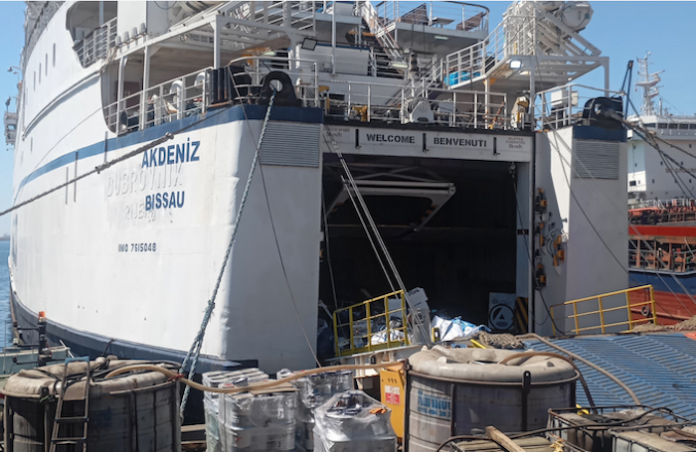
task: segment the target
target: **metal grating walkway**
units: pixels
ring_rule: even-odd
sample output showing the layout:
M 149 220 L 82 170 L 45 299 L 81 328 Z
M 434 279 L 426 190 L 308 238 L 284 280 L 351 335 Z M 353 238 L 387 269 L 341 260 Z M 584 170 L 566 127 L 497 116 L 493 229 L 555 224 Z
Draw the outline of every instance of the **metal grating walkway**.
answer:
M 581 337 L 552 341 L 557 345 L 590 361 L 611 373 L 631 388 L 643 404 L 655 407 L 668 407 L 678 414 L 696 420 L 696 342 L 682 334 L 653 334 L 651 335 L 630 335 L 599 337 Z M 596 405 L 617 405 L 634 403 L 627 393 L 607 377 L 579 362 L 577 364 L 586 380 Z M 538 351 L 557 351 L 538 341 L 525 341 L 528 348 Z M 582 407 L 589 404 L 580 384 L 577 384 L 577 401 Z

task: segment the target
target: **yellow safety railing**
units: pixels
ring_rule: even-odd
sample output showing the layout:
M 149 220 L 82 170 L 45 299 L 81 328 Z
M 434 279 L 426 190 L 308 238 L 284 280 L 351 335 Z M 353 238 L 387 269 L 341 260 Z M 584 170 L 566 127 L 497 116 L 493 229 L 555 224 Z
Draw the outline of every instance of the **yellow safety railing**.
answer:
M 607 328 L 622 325 L 628 325 L 628 331 L 632 330 L 635 324 L 651 321 L 657 325 L 657 318 L 653 288 L 651 285 L 647 285 L 627 289 L 569 301 L 551 306 L 550 313 L 554 321 L 552 322 L 553 334 L 556 335 L 556 330 L 555 321 L 558 320 L 554 315 L 554 308 L 563 307 L 570 305 L 573 307 L 573 314 L 561 319 L 574 318 L 574 326 L 573 333 L 578 334 L 582 332 L 594 330 L 600 330 L 603 335 Z M 605 313 L 619 310 L 626 310 L 628 321 L 605 324 Z M 604 309 L 603 305 L 603 299 L 619 295 L 625 295 L 626 305 Z M 632 314 L 632 308 L 642 307 L 643 306 L 649 306 L 650 311 L 650 315 L 644 318 L 634 320 Z M 580 318 L 593 315 L 598 315 L 599 319 L 599 325 L 580 327 Z M 578 313 L 578 305 L 582 303 L 590 303 L 595 300 L 599 309 L 592 311 Z M 649 294 L 649 299 L 642 301 L 632 302 L 631 295 L 632 294 L 641 292 Z
M 334 311 L 333 315 L 334 333 L 336 348 L 336 356 L 339 357 L 391 348 L 410 344 L 409 340 L 407 314 L 405 295 L 403 291 L 399 290 L 344 308 Z M 349 347 L 341 347 L 338 340 L 340 331 L 345 332 L 347 328 L 349 332 Z M 400 325 L 395 327 L 389 323 L 394 318 L 400 319 Z M 347 311 L 347 322 L 341 319 Z M 398 304 L 398 308 L 393 308 L 394 303 Z

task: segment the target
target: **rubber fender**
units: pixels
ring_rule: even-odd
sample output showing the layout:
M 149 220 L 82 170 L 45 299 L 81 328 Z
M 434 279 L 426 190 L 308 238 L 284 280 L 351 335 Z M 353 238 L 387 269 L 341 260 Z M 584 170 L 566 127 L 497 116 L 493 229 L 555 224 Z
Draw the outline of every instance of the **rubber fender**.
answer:
M 258 104 L 263 105 L 268 105 L 274 88 L 276 91 L 275 103 L 279 105 L 291 105 L 299 102 L 296 96 L 295 90 L 292 81 L 286 72 L 278 71 L 271 71 L 264 77 L 258 101 Z

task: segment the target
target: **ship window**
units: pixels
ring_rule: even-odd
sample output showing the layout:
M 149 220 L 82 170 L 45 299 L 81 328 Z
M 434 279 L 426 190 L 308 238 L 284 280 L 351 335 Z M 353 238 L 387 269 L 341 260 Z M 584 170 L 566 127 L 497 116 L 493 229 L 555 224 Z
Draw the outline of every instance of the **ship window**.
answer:
M 687 130 L 688 128 L 688 124 L 684 123 L 680 124 L 679 125 L 679 129 L 682 130 Z
M 45 74 L 47 77 L 48 69 L 48 55 L 46 52 L 45 57 Z
M 660 161 L 660 166 L 663 166 L 663 161 Z
M 629 186 L 636 186 L 636 181 L 630 181 L 629 184 Z
M 52 64 L 54 68 L 56 64 L 56 45 L 54 42 L 52 49 L 53 47 L 52 58 Z
M 671 122 L 668 126 L 669 129 L 678 129 L 678 124 L 672 123 Z
M 652 179 L 652 183 L 654 184 L 655 183 L 655 179 Z
M 38 70 L 39 76 L 39 85 L 41 82 L 41 63 L 39 63 L 39 72 Z
M 638 162 L 634 163 L 634 167 L 637 167 L 638 166 L 637 163 Z

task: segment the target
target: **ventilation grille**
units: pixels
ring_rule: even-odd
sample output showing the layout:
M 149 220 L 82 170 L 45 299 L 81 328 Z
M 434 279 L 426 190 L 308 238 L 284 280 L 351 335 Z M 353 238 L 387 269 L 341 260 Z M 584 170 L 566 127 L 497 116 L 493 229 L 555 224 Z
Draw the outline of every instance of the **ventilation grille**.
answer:
M 261 147 L 260 162 L 265 165 L 297 166 L 304 167 L 319 167 L 319 124 L 279 123 L 269 123 L 267 127 L 263 142 Z
M 591 140 L 574 140 L 575 144 L 573 158 L 574 178 L 609 179 L 616 180 L 619 176 L 619 166 L 620 144 L 621 143 Z

